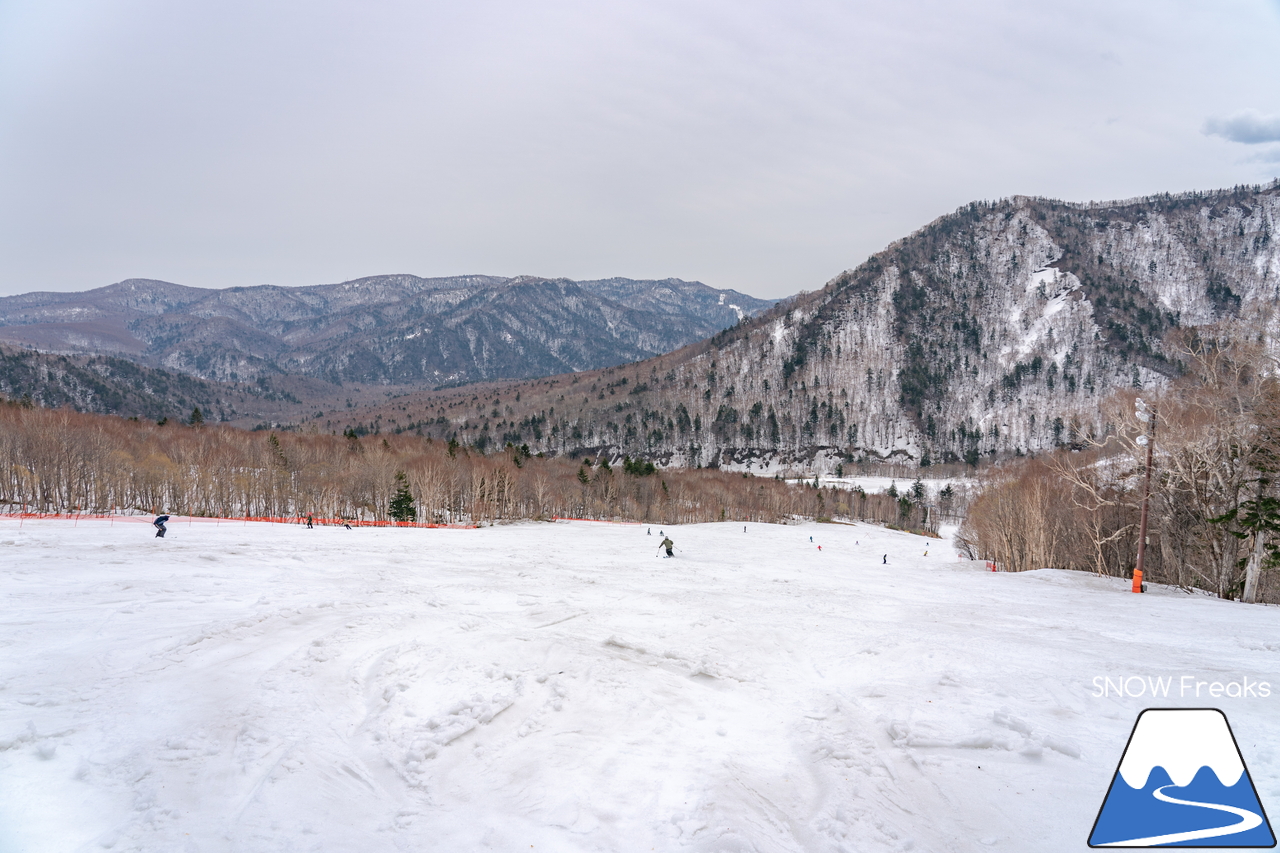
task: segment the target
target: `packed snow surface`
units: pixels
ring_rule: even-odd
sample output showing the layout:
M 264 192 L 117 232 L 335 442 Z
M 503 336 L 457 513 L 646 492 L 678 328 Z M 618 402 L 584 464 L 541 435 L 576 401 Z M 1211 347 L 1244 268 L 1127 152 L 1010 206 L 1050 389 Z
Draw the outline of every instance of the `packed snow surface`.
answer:
M 0 851 L 606 851 L 1081 851 L 1142 707 L 1220 707 L 1226 712 L 1265 808 L 1280 814 L 1280 609 L 1237 604 L 1160 588 L 1134 596 L 1125 581 L 1051 570 L 1005 575 L 959 559 L 947 543 L 864 525 L 711 524 L 685 527 L 531 523 L 470 530 L 320 528 L 176 520 L 163 541 L 142 521 L 0 521 Z M 1181 676 L 1209 683 L 1270 682 L 1271 695 L 1178 696 Z M 1169 697 L 1129 695 L 1162 676 L 1172 678 Z M 658 558 L 660 531 L 676 542 L 675 559 Z M 1107 677 L 1128 684 L 1125 696 L 1098 688 Z

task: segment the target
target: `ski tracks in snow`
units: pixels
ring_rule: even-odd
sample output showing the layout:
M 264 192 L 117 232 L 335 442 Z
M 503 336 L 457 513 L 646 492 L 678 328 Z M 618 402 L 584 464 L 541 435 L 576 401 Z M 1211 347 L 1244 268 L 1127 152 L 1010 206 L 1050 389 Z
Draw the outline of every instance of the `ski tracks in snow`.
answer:
M 83 522 L 74 534 L 50 521 L 0 538 L 23 555 L 1 579 L 10 607 L 0 634 L 0 818 L 22 831 L 8 845 L 16 851 L 447 851 L 488 849 L 766 851 L 810 853 L 1043 849 L 1043 839 L 1089 824 L 1113 759 L 1096 745 L 1123 738 L 1132 714 L 1088 699 L 1088 679 L 1124 663 L 1132 651 L 1190 668 L 1207 651 L 1180 652 L 1184 633 L 1173 619 L 1133 617 L 1133 607 L 1160 608 L 1159 596 L 1120 597 L 1088 575 L 1009 576 L 933 566 L 918 538 L 870 527 L 698 525 L 673 531 L 680 559 L 653 560 L 654 541 L 639 529 L 569 523 L 458 531 L 179 527 L 163 542 Z M 1223 610 L 1231 653 L 1271 659 L 1268 612 L 1177 600 L 1209 618 Z

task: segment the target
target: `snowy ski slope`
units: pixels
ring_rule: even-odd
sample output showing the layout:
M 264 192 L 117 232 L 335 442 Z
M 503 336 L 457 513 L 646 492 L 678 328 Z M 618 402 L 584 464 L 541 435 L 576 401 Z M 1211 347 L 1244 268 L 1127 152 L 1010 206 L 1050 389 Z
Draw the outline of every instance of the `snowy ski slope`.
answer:
M 142 522 L 1 520 L 0 530 L 0 852 L 84 851 L 837 851 L 1077 851 L 1084 845 L 1135 718 L 1142 707 L 1222 707 L 1230 720 L 1265 808 L 1280 814 L 1280 608 L 1246 606 L 1159 588 L 1142 597 L 1126 593 L 1127 582 L 1049 570 L 1010 576 L 959 560 L 949 544 L 868 526 L 724 524 L 647 528 L 593 523 L 526 524 L 475 530 L 347 529 L 177 521 L 162 541 Z M 1178 698 L 1177 677 L 1268 682 L 1270 698 Z M 1170 698 L 1096 696 L 1094 677 L 1174 676 Z M 657 558 L 660 529 L 675 539 L 677 559 Z

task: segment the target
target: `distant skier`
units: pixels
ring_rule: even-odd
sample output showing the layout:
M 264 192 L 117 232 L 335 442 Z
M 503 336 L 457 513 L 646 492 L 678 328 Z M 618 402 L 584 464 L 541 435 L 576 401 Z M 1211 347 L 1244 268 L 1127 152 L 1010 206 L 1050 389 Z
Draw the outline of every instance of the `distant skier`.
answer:
M 306 525 L 307 529 L 313 529 L 313 518 L 311 514 L 308 514 L 306 521 Z
M 747 526 L 744 525 L 744 533 L 747 533 Z
M 673 552 L 674 544 L 668 536 L 660 544 L 660 548 L 665 548 L 666 553 L 666 557 L 674 557 Z
M 166 533 L 165 523 L 171 518 L 168 514 L 159 516 L 152 522 L 157 531 L 155 535 L 156 538 L 164 538 Z
M 882 564 L 887 565 L 887 554 L 885 554 L 882 559 Z
M 651 528 L 648 528 L 647 531 L 647 535 L 650 536 L 652 535 L 652 531 Z

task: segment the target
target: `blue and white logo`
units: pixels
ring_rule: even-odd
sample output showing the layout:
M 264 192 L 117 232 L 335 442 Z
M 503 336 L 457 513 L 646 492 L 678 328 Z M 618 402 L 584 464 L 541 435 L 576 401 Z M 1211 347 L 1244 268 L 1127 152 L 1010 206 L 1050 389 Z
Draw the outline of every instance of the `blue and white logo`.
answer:
M 1088 841 L 1090 847 L 1198 847 L 1271 848 L 1277 843 L 1224 713 L 1217 709 L 1146 709 L 1139 715 Z

